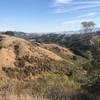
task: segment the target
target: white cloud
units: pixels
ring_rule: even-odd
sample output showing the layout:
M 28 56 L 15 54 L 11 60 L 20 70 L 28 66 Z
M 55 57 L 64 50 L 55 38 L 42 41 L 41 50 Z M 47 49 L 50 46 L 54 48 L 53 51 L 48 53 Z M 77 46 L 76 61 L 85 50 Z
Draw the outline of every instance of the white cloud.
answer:
M 65 5 L 70 3 L 72 0 L 54 0 L 54 2 L 53 7 L 57 7 Z
M 77 2 L 73 0 L 52 0 L 54 1 L 52 7 L 56 7 L 68 5 L 68 4 L 75 5 L 80 5 L 84 4 L 87 5 L 87 4 L 89 5 L 93 4 L 91 5 L 100 4 L 100 1 L 99 0 L 97 1 L 98 0 L 94 1 L 96 0 L 88 1 L 83 1 L 79 2 L 81 1 Z
M 72 7 L 68 9 L 65 7 L 59 7 L 55 9 L 55 13 L 65 13 L 75 11 L 77 11 L 80 10 L 78 11 L 82 10 L 94 8 L 100 7 L 100 4 L 96 4 L 92 5 L 77 5 L 79 6 Z
M 62 4 L 66 4 L 72 1 L 73 0 L 56 0 L 56 3 Z
M 70 21 L 65 21 L 61 23 L 61 25 L 65 25 L 70 24 L 79 23 L 83 21 L 84 20 L 72 20 Z
M 76 10 L 80 10 L 87 9 L 91 8 L 100 7 L 99 3 L 98 5 L 88 5 L 84 6 L 83 4 L 83 6 L 79 6 L 74 9 Z M 74 10 L 73 8 L 72 10 Z
M 89 17 L 96 15 L 96 12 L 91 12 L 93 13 L 89 13 L 82 15 L 81 15 L 76 18 L 80 18 Z
M 79 30 L 81 28 L 81 24 L 80 23 L 84 21 L 90 21 L 94 19 L 88 19 L 84 18 L 84 19 L 75 20 L 65 21 L 61 23 L 61 28 L 64 30 L 70 31 Z
M 77 2 L 73 0 L 54 0 L 54 4 L 52 6 L 56 14 L 57 13 L 65 13 L 75 11 L 76 11 L 80 10 L 78 11 L 82 10 L 95 8 L 100 7 L 100 1 L 99 0 L 97 1 L 98 0 L 94 1 L 95 0 L 89 1 L 80 1 L 78 2 L 77 0 Z
M 85 1 L 77 2 L 73 2 L 70 4 L 74 5 L 87 4 L 91 4 L 89 5 L 94 4 L 100 4 L 100 1 L 99 0 L 97 1 Z
M 89 13 L 82 15 L 74 17 L 74 19 L 72 20 L 65 21 L 61 23 L 61 25 L 72 24 L 77 23 L 81 23 L 83 21 L 90 21 L 94 19 L 95 18 L 90 18 L 90 16 L 92 16 L 96 15 L 96 12 L 92 12 L 90 13 Z

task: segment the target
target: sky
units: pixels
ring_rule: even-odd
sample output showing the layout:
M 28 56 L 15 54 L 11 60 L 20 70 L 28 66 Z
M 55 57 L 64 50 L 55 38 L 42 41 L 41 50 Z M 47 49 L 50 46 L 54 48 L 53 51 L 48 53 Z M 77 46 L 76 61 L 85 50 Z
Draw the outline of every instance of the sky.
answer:
M 82 28 L 80 24 L 83 21 L 93 21 L 96 23 L 96 27 L 100 27 L 100 0 L 0 0 L 0 31 L 15 31 L 34 32 L 54 32 L 69 31 L 73 31 L 78 30 Z

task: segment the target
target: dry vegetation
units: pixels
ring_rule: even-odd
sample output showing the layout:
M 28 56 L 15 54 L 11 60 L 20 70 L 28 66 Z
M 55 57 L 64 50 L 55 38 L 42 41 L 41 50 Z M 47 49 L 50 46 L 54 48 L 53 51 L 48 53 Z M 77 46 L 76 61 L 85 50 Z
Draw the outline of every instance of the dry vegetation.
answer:
M 80 90 L 81 90 L 82 86 L 86 84 L 88 79 L 88 73 L 86 69 L 84 69 L 83 64 L 84 66 L 90 61 L 85 58 L 76 55 L 70 50 L 66 48 L 59 46 L 55 44 L 40 44 L 36 43 L 32 44 L 29 42 L 23 39 L 18 38 L 11 36 L 1 35 L 0 38 L 0 100 L 79 100 L 75 98 L 77 97 L 76 96 Z

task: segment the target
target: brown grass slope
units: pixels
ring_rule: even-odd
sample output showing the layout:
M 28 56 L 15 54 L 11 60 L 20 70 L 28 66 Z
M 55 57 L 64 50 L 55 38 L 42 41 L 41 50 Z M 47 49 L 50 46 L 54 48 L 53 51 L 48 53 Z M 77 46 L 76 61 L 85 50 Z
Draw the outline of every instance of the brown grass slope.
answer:
M 52 52 L 43 48 L 39 47 L 40 46 L 36 46 L 30 45 L 32 44 L 27 41 L 23 39 L 18 38 L 4 35 L 1 36 L 0 37 L 0 68 L 5 67 L 15 67 L 16 64 L 15 64 L 18 57 L 21 59 L 22 58 L 26 56 L 30 59 L 31 57 L 40 59 L 44 59 L 46 58 L 51 59 L 57 61 L 61 60 L 63 59 Z
M 68 48 L 63 47 L 57 44 L 51 44 L 53 43 L 49 44 L 45 44 L 44 43 L 40 44 L 37 45 L 41 46 L 43 48 L 44 48 L 51 51 L 61 57 L 69 62 L 79 66 L 89 61 L 88 60 L 88 59 L 85 58 L 77 55 L 75 54 Z
M 43 44 L 40 46 L 46 49 L 54 52 L 54 53 L 58 53 L 59 55 L 64 56 L 71 58 L 74 56 L 74 53 L 70 52 L 72 51 L 67 48 L 62 47 L 56 44 Z
M 76 63 L 80 64 L 79 61 L 86 61 L 82 57 L 75 59 L 76 58 L 73 59 L 74 56 L 79 57 L 73 53 L 69 49 L 59 46 L 55 44 L 43 44 L 35 43 L 31 44 L 31 43 L 23 39 L 11 36 L 1 35 L 0 36 L 0 100 L 48 100 L 71 100 L 70 97 L 72 97 L 77 90 L 80 89 L 81 85 L 85 82 L 86 78 L 86 74 L 84 69 Z
M 59 73 L 60 70 L 61 72 L 69 75 L 70 73 L 68 66 L 72 66 L 74 64 L 69 61 L 65 61 L 65 59 L 48 49 L 46 49 L 43 47 L 39 45 L 34 44 L 34 45 L 27 41 L 23 39 L 11 36 L 4 35 L 0 35 L 0 72 L 3 73 L 5 72 L 9 77 L 16 78 L 17 75 L 17 78 L 24 78 L 28 76 L 30 76 L 30 74 L 35 75 L 33 74 L 38 73 L 46 71 L 50 71 L 55 73 Z M 66 54 L 67 51 L 67 55 L 72 57 L 74 54 L 70 51 L 62 47 L 58 46 L 62 51 L 60 52 L 64 53 L 65 56 Z

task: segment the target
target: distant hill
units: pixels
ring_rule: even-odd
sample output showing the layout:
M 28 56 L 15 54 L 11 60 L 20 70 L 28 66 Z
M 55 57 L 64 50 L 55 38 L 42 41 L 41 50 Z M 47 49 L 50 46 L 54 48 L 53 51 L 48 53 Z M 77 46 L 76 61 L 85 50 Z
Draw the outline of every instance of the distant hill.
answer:
M 43 34 L 29 33 L 19 32 L 13 31 L 9 31 L 4 33 L 10 34 L 14 36 L 26 39 L 31 42 L 35 42 L 46 43 L 55 43 L 65 47 L 69 48 L 76 54 L 87 58 L 88 57 L 87 52 L 91 46 L 91 44 L 89 40 L 86 35 L 82 33 L 82 34 L 75 34 L 73 33 L 75 32 L 70 32 L 74 34 L 67 34 L 69 33 L 67 32 L 66 31 L 61 33 L 62 32 L 58 33 L 53 33 Z M 96 33 L 96 34 L 98 37 L 100 32 L 98 30 Z

